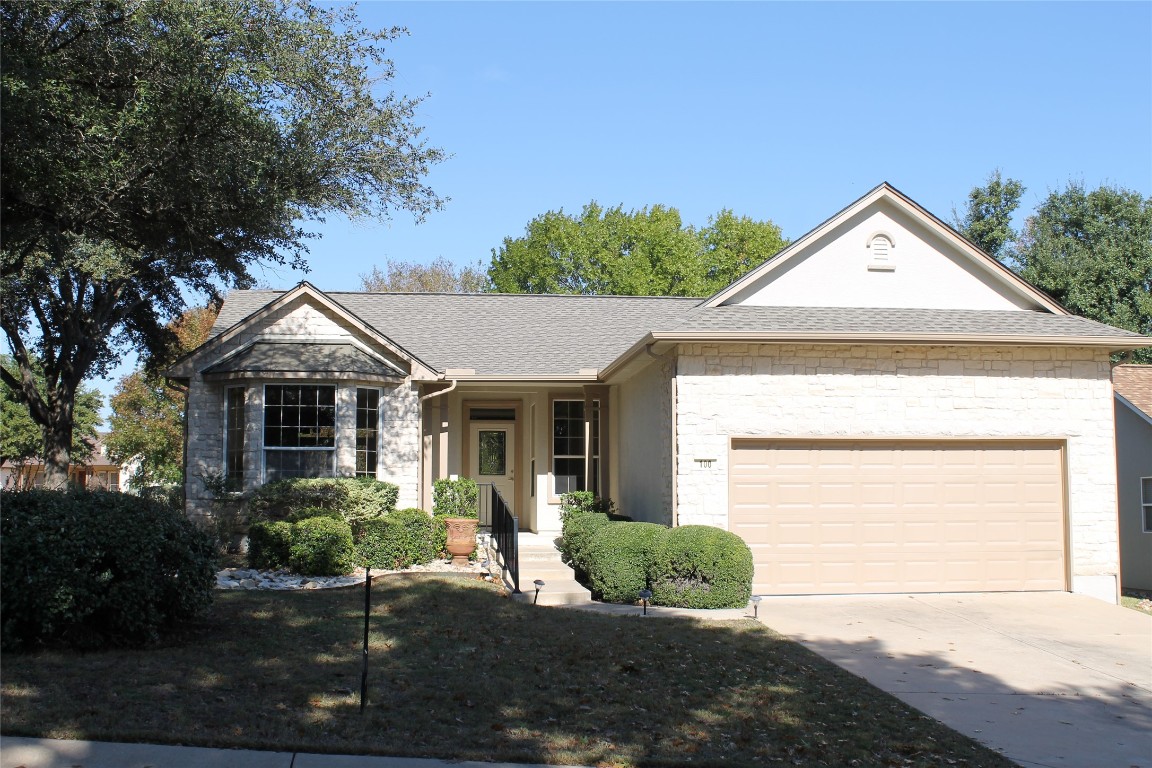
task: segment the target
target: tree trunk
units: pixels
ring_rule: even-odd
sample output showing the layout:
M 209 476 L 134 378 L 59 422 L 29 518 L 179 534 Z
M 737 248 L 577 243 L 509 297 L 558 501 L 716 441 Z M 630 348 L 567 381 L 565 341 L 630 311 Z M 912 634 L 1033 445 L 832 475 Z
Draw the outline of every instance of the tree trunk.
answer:
M 70 462 L 70 449 L 72 444 L 73 428 L 72 412 L 74 399 L 70 399 L 50 411 L 50 422 L 43 426 L 45 473 L 44 488 L 55 490 L 66 490 L 68 485 Z

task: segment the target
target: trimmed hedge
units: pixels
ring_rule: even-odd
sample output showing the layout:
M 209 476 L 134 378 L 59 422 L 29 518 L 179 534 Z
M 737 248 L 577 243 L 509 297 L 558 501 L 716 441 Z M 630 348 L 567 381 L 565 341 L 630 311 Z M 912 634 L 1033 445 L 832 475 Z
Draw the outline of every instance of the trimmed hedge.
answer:
M 606 602 L 630 603 L 637 600 L 639 591 L 648 587 L 648 573 L 656 550 L 670 529 L 658 524 L 639 522 L 617 522 L 599 528 L 590 538 L 586 552 L 587 571 L 592 589 Z
M 448 479 L 438 479 L 433 484 L 433 509 L 435 514 L 453 518 L 478 518 L 478 498 L 479 490 L 476 482 L 469 478 L 458 478 L 454 480 Z
M 670 529 L 655 551 L 649 576 L 655 605 L 695 608 L 741 608 L 749 602 L 753 575 L 753 557 L 747 545 L 738 535 L 710 526 L 688 525 Z
M 582 513 L 569 516 L 563 526 L 562 541 L 563 554 L 569 563 L 575 568 L 585 574 L 589 573 L 587 554 L 588 548 L 593 536 L 602 528 L 610 524 L 608 515 L 599 513 Z
M 29 491 L 0 493 L 0 601 L 3 605 L 0 640 L 5 649 L 17 649 L 45 642 L 59 642 L 83 649 L 146 644 L 208 607 L 214 594 L 216 565 L 214 544 L 210 536 L 193 525 L 181 511 L 156 500 L 107 491 Z
M 301 520 L 300 514 L 307 509 L 336 510 L 353 529 L 359 527 L 364 521 L 382 516 L 394 510 L 400 489 L 396 485 L 367 478 L 298 478 L 277 481 L 266 484 L 254 492 L 248 503 L 248 511 L 252 520 Z
M 346 522 L 326 517 L 318 517 L 302 520 L 292 526 L 292 541 L 288 566 L 295 572 L 304 575 L 327 576 L 349 574 L 355 567 L 355 551 L 351 528 Z
M 287 568 L 290 562 L 293 525 L 283 521 L 259 521 L 249 526 L 247 560 L 249 567 L 259 569 L 278 569 Z
M 366 522 L 357 543 L 357 551 L 360 562 L 372 568 L 399 569 L 431 562 L 439 552 L 435 548 L 433 518 L 422 509 L 410 508 L 394 512 L 384 517 Z
M 598 497 L 592 491 L 573 491 L 561 495 L 561 503 L 559 507 L 559 514 L 562 524 L 566 524 L 568 519 L 574 515 L 598 513 L 607 514 L 610 518 L 623 517 L 617 515 L 616 505 L 611 499 Z

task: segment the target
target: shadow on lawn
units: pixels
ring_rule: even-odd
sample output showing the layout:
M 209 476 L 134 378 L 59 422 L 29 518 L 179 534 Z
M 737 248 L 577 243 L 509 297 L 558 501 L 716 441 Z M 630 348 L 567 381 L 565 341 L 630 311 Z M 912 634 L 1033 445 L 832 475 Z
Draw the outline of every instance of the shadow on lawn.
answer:
M 732 765 L 781 763 L 791 765 L 1011 765 L 1007 761 L 752 621 L 719 622 L 597 615 L 514 603 L 484 583 L 448 578 L 385 577 L 374 581 L 368 708 L 359 714 L 363 589 L 286 593 L 221 593 L 209 617 L 181 642 L 146 650 L 77 654 L 50 652 L 4 658 L 5 732 L 15 734 L 272 749 L 594 765 Z

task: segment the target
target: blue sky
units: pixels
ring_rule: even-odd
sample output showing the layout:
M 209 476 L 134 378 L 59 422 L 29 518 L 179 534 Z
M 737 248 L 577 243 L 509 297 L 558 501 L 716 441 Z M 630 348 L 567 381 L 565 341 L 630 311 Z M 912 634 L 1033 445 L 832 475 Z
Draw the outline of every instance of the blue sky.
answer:
M 388 224 L 356 224 L 334 219 L 314 229 L 324 236 L 312 244 L 310 280 L 324 290 L 357 290 L 361 275 L 388 258 L 425 263 L 441 255 L 458 264 L 487 262 L 506 236 L 519 236 L 532 218 L 550 209 L 577 212 L 590 200 L 631 209 L 658 203 L 679 208 L 686 223 L 702 225 L 721 208 L 779 224 L 790 239 L 802 234 L 882 181 L 888 181 L 944 219 L 963 206 L 967 192 L 996 168 L 1027 185 L 1023 208 L 1031 210 L 1049 191 L 1071 180 L 1128 187 L 1152 196 L 1152 3 L 837 2 L 579 2 L 369 2 L 359 5 L 360 17 L 371 27 L 407 26 L 410 34 L 389 46 L 398 73 L 392 89 L 411 96 L 430 94 L 417 114 L 428 142 L 453 154 L 429 176 L 433 188 L 450 202 L 419 225 L 402 211 Z M 271 287 L 289 287 L 305 275 L 281 269 L 259 275 Z
M 306 277 L 323 290 L 358 290 L 361 276 L 388 258 L 425 263 L 442 256 L 458 264 L 487 263 L 504 238 L 520 236 L 530 219 L 551 209 L 576 213 L 591 200 L 635 210 L 654 203 L 677 207 L 685 222 L 700 226 L 722 208 L 779 224 L 788 238 L 798 237 L 884 180 L 944 219 L 963 206 L 967 192 L 996 169 L 1027 184 L 1022 213 L 1069 180 L 1123 186 L 1152 197 L 1152 2 L 888 2 L 707 2 L 369 2 L 359 5 L 361 19 L 370 27 L 406 26 L 410 33 L 388 49 L 397 69 L 392 90 L 411 96 L 429 94 L 417 113 L 428 142 L 453 155 L 432 171 L 429 182 L 449 202 L 419 225 L 402 210 L 388 224 L 330 221 L 312 228 L 323 237 L 312 243 L 308 275 L 281 268 L 256 272 L 261 284 L 284 289 Z M 105 393 L 135 365 L 132 356 L 108 380 L 97 384 Z

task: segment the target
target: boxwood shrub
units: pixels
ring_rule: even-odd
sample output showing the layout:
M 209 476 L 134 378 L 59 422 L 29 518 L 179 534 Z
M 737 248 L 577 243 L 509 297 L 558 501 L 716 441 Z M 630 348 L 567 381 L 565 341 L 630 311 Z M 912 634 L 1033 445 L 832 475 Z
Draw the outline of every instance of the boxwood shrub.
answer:
M 432 517 L 422 509 L 410 508 L 394 512 L 384 517 L 365 522 L 357 544 L 357 551 L 360 562 L 373 568 L 398 569 L 431 562 L 439 552 L 434 541 L 434 525 Z
M 588 548 L 592 538 L 598 530 L 610 524 L 608 514 L 596 513 L 571 514 L 563 524 L 562 543 L 562 549 L 565 560 L 577 570 L 585 575 L 589 573 L 587 554 Z
M 252 520 L 300 520 L 302 511 L 316 508 L 336 511 L 355 529 L 364 521 L 382 516 L 395 509 L 399 491 L 396 485 L 367 478 L 297 478 L 277 481 L 266 484 L 254 492 L 248 503 L 248 511 Z
M 249 567 L 259 569 L 280 569 L 288 567 L 291 555 L 293 525 L 283 521 L 258 521 L 250 525 L 248 535 L 248 545 L 247 560 Z
M 355 552 L 351 528 L 348 523 L 328 517 L 316 517 L 302 520 L 292 525 L 292 541 L 290 550 L 289 565 L 292 571 L 303 575 L 326 576 L 349 574 L 355 568 Z
M 750 597 L 753 572 L 753 558 L 747 545 L 738 535 L 710 526 L 686 525 L 669 530 L 654 553 L 651 570 L 649 574 L 654 604 L 690 608 L 737 608 L 746 606 Z
M 639 522 L 616 522 L 601 527 L 591 536 L 585 556 L 590 585 L 603 601 L 631 603 L 637 599 L 639 591 L 648 587 L 648 573 L 652 563 L 654 552 L 670 529 L 658 524 Z
M 146 644 L 209 606 L 215 585 L 215 546 L 210 536 L 192 524 L 181 510 L 160 501 L 115 492 L 30 490 L 0 493 L 0 601 L 3 605 L 0 640 L 6 649 L 26 648 L 46 641 L 82 648 Z

